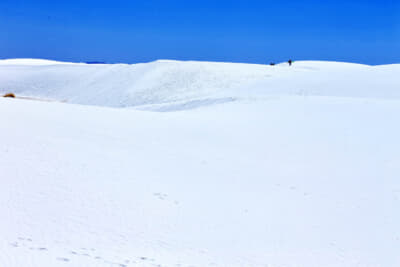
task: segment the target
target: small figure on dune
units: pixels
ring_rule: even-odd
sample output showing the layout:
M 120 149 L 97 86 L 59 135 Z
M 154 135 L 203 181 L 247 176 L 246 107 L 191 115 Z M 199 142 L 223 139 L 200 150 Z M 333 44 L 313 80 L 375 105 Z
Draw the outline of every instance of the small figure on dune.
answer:
M 289 65 L 290 66 L 291 66 L 293 62 L 290 58 L 288 61 Z
M 270 66 L 274 66 L 275 64 L 276 63 L 272 62 L 271 61 Z

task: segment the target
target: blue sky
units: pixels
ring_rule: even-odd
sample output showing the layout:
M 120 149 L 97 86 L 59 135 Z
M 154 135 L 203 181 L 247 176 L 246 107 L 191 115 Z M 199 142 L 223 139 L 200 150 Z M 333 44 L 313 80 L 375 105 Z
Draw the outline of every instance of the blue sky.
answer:
M 290 58 L 294 60 L 330 60 L 356 62 L 370 64 L 400 63 L 400 1 L 388 0 L 343 0 L 265 1 L 205 0 L 201 1 L 111 0 L 84 1 L 72 0 L 67 1 L 47 0 L 26 1 L 18 0 L 0 0 L 0 58 L 17 58 L 21 57 L 42 58 L 70 61 L 96 61 L 133 63 L 164 59 L 221 61 L 238 62 L 264 63 L 285 61 Z

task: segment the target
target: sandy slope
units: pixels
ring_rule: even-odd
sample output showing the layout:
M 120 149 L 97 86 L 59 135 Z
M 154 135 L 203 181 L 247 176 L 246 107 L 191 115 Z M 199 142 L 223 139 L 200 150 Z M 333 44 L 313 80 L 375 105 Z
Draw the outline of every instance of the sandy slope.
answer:
M 15 59 L 4 59 L 0 60 L 0 65 L 13 66 L 38 66 L 51 65 L 70 64 L 75 64 L 77 63 L 72 63 L 56 61 L 53 60 L 39 59 L 19 58 Z
M 210 103 L 217 102 L 226 102 L 235 99 L 250 98 L 273 95 L 307 95 L 357 97 L 400 98 L 400 81 L 397 77 L 400 73 L 400 65 L 380 66 L 373 67 L 364 65 L 344 63 L 307 61 L 297 62 L 290 68 L 285 64 L 274 66 L 247 64 L 167 61 L 163 60 L 149 63 L 129 65 L 119 64 L 110 65 L 60 64 L 44 61 L 23 60 L 5 61 L 0 61 L 0 93 L 13 92 L 17 95 L 39 97 L 64 101 L 71 103 L 116 107 L 132 107 L 170 104 L 174 106 L 191 101 Z
M 0 98 L 0 114 L 5 114 L 0 125 L 0 201 L 0 265 L 13 267 L 76 266 L 198 266 L 354 267 L 399 267 L 400 215 L 397 211 L 400 203 L 400 128 L 398 122 L 400 103 L 396 92 L 398 65 L 373 67 L 350 64 L 311 62 L 300 62 L 295 69 L 283 65 L 273 68 L 257 65 L 160 61 L 136 66 L 120 65 L 111 66 L 63 65 L 41 66 L 9 65 L 0 67 L 1 84 L 14 84 L 22 87 L 15 93 L 62 100 L 64 96 L 71 102 L 97 105 L 128 106 L 144 109 L 180 112 L 155 112 Z M 386 77 L 385 87 L 378 87 L 377 77 Z M 90 99 L 90 92 L 99 92 L 94 99 Z M 281 86 L 281 91 L 265 84 Z M 135 97 L 142 94 L 140 101 Z

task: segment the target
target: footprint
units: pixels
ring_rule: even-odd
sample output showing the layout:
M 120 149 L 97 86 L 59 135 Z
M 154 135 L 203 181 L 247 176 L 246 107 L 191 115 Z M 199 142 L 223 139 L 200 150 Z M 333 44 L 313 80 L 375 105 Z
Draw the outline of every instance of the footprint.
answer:
M 161 200 L 165 200 L 168 196 L 167 194 L 162 193 L 158 192 L 160 193 L 154 193 L 153 195 L 159 199 Z
M 70 260 L 68 258 L 58 257 L 57 260 L 65 262 L 69 262 Z

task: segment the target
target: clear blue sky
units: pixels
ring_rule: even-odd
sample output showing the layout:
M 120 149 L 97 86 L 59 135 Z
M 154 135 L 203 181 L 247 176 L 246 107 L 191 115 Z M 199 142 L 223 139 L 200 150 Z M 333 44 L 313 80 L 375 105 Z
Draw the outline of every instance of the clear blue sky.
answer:
M 262 63 L 285 61 L 290 58 L 297 60 L 305 59 L 346 61 L 373 64 L 400 63 L 400 0 L 324 0 L 245 1 L 225 0 L 180 1 L 174 0 L 143 0 L 139 1 L 105 0 L 88 1 L 80 0 L 0 0 L 0 58 L 16 58 L 20 57 L 41 58 L 70 61 L 97 61 L 133 63 L 151 61 L 157 59 L 199 60 Z

